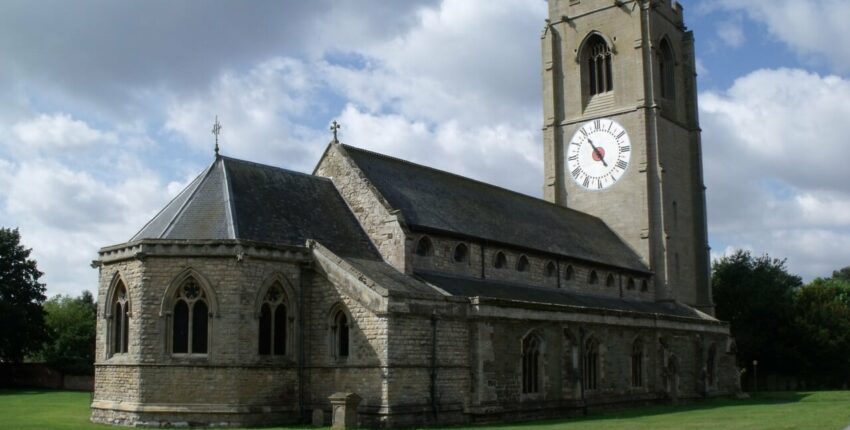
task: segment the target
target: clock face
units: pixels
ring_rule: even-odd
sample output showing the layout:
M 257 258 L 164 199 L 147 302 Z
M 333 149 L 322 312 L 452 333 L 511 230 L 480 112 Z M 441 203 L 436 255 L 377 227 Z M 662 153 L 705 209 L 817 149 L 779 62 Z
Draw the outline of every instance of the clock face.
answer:
M 589 190 L 603 190 L 612 186 L 621 178 L 628 168 L 631 154 L 631 144 L 628 134 L 621 125 L 610 119 L 598 119 L 581 125 L 568 144 L 566 150 L 567 172 L 578 185 Z

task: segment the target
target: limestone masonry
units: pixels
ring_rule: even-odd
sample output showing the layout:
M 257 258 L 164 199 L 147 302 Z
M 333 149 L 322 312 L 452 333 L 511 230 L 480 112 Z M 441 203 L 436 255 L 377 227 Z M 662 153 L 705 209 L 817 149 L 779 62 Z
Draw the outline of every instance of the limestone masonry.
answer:
M 683 25 L 682 8 L 669 0 L 549 0 L 549 16 L 543 34 L 545 201 L 458 176 L 338 143 L 331 142 L 311 175 L 217 155 L 212 164 L 128 242 L 101 249 L 95 264 L 99 269 L 97 357 L 91 421 L 132 426 L 238 426 L 308 422 L 384 427 L 469 423 L 581 414 L 588 409 L 726 395 L 739 391 L 734 342 L 727 324 L 712 317 L 705 211 L 692 34 Z

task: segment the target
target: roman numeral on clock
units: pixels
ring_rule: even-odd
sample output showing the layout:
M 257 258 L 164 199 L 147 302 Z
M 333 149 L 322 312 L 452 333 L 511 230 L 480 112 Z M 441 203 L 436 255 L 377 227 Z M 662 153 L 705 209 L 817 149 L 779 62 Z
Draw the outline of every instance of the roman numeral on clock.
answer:
M 629 145 L 626 145 L 619 147 L 619 152 L 622 153 L 628 152 L 630 151 L 630 147 Z
M 624 170 L 627 168 L 628 164 L 626 161 L 622 160 L 618 160 L 617 164 L 616 162 L 616 167 L 620 168 L 620 169 Z
M 583 185 L 585 188 L 589 188 L 590 181 L 590 177 L 588 176 L 589 177 L 585 177 L 585 179 L 583 183 Z
M 601 120 L 595 120 L 594 122 L 594 126 L 595 130 L 600 130 L 601 128 Z
M 576 167 L 571 173 L 572 176 L 577 179 L 579 175 L 580 175 L 582 171 L 581 167 Z
M 616 138 L 619 141 L 622 137 L 626 135 L 626 133 L 627 132 L 623 131 L 617 135 Z
M 577 154 L 575 155 L 571 156 L 567 159 L 571 161 L 576 161 L 578 159 L 578 155 Z

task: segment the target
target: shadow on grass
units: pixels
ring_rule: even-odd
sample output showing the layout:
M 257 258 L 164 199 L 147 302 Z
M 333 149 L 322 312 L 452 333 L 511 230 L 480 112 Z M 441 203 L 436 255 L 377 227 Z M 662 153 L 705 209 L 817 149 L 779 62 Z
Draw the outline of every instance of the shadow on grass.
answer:
M 677 405 L 667 404 L 660 404 L 647 406 L 627 407 L 622 409 L 592 412 L 585 416 L 578 416 L 566 418 L 557 418 L 540 420 L 482 424 L 488 428 L 506 428 L 548 426 L 563 424 L 614 419 L 625 419 L 655 416 L 702 410 L 710 410 L 723 408 L 782 404 L 799 402 L 809 397 L 811 393 L 799 392 L 764 392 L 748 399 L 738 399 L 725 397 L 702 400 Z M 443 427 L 449 430 L 453 427 Z
M 63 390 L 41 389 L 15 388 L 2 388 L 0 391 L 0 396 L 9 395 L 33 395 L 54 394 L 64 392 Z

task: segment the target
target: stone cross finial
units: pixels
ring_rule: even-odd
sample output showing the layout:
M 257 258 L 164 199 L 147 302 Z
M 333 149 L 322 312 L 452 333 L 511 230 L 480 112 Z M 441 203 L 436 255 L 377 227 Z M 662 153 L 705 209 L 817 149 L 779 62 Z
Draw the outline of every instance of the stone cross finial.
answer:
M 333 142 L 338 143 L 339 143 L 337 134 L 339 129 L 341 128 L 341 126 L 335 119 L 329 129 L 333 132 Z
M 222 127 L 218 120 L 217 115 L 216 116 L 215 122 L 212 129 L 212 132 L 215 136 L 215 154 L 218 155 L 219 153 L 219 145 L 218 143 L 219 137 Z

